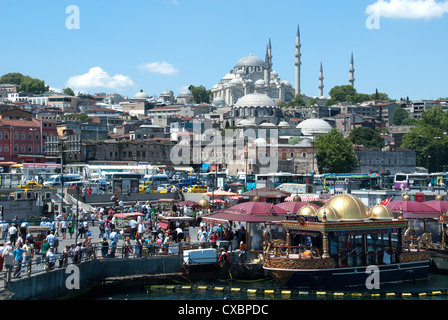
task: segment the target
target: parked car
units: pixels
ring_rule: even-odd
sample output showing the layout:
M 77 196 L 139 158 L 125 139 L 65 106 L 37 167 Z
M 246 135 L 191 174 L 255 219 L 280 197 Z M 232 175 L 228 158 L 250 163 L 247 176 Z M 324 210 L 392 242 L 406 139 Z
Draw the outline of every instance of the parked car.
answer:
M 189 190 L 190 193 L 203 193 L 207 192 L 207 187 L 202 185 L 194 185 L 190 187 Z
M 27 182 L 26 184 L 20 185 L 19 184 L 19 188 L 24 189 L 33 189 L 40 188 L 44 187 L 40 184 L 36 182 Z

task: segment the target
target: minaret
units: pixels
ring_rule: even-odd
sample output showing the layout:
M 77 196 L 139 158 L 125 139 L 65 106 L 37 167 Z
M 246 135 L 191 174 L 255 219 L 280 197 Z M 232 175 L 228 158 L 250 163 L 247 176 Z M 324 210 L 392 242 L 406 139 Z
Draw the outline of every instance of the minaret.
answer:
M 324 86 L 323 81 L 324 77 L 323 76 L 323 68 L 322 63 L 321 61 L 320 67 L 319 84 L 319 98 L 323 97 L 323 90 Z
M 354 70 L 355 72 L 354 65 L 353 53 L 352 51 L 351 58 L 349 71 L 350 73 L 349 82 L 352 87 L 354 87 L 355 78 L 354 77 Z
M 270 76 L 272 69 L 272 57 L 271 44 L 271 40 L 269 37 L 269 42 L 267 46 L 265 60 L 264 78 L 265 86 L 268 87 L 269 87 L 270 83 Z
M 300 31 L 299 26 L 298 24 L 297 30 L 296 43 L 295 48 L 296 46 L 295 63 L 295 87 L 296 95 L 300 95 L 301 94 L 300 85 L 300 72 L 301 60 L 300 62 L 301 55 L 300 50 L 301 46 L 300 41 Z

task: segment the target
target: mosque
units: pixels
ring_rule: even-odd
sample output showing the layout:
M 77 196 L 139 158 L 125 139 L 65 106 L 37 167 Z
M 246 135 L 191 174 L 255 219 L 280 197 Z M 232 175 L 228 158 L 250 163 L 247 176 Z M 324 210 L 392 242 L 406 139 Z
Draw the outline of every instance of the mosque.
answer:
M 311 98 L 304 95 L 301 91 L 300 85 L 301 79 L 301 53 L 300 30 L 298 25 L 297 31 L 295 49 L 295 88 L 287 80 L 281 80 L 277 72 L 272 69 L 273 63 L 272 48 L 270 38 L 267 46 L 265 60 L 251 54 L 240 59 L 230 72 L 223 77 L 218 84 L 214 85 L 212 89 L 213 97 L 213 105 L 219 108 L 224 107 L 229 108 L 228 116 L 222 125 L 224 128 L 232 126 L 279 126 L 286 127 L 287 122 L 279 105 L 284 102 L 291 102 L 298 93 L 306 102 Z M 326 99 L 323 95 L 324 84 L 323 67 L 321 62 L 319 77 L 319 95 L 315 98 L 323 100 Z M 354 86 L 354 72 L 353 53 L 350 62 L 350 70 L 349 84 Z

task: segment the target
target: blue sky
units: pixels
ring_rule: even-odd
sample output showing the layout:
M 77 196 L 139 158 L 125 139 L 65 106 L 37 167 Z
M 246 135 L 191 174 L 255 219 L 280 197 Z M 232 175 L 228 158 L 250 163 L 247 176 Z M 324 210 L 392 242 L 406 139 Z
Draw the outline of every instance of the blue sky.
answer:
M 302 92 L 310 96 L 318 95 L 319 67 L 322 60 L 324 71 L 324 95 L 335 85 L 348 84 L 350 55 L 353 51 L 355 62 L 355 86 L 358 92 L 373 93 L 377 89 L 393 98 L 408 97 L 412 99 L 435 99 L 448 96 L 445 76 L 448 72 L 447 58 L 448 44 L 446 40 L 448 1 L 424 0 L 147 0 L 97 0 L 93 1 L 35 0 L 3 1 L 0 13 L 0 29 L 5 36 L 0 47 L 0 75 L 10 72 L 18 72 L 45 80 L 46 84 L 61 89 L 70 85 L 75 91 L 118 93 L 130 97 L 141 89 L 151 95 L 158 95 L 167 88 L 176 94 L 189 85 L 203 85 L 209 90 L 243 57 L 251 53 L 264 59 L 267 42 L 271 37 L 273 56 L 273 67 L 280 77 L 294 85 L 294 56 L 297 25 L 300 24 L 302 49 Z M 66 13 L 68 5 L 76 5 L 79 10 L 79 29 L 68 29 L 65 24 L 72 12 Z M 366 28 L 366 19 L 373 13 L 380 23 L 377 30 Z

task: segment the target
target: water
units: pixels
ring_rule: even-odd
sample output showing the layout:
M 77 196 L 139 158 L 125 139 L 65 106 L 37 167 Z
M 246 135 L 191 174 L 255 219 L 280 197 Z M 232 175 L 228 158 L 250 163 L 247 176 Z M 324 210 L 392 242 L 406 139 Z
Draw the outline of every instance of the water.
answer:
M 91 297 L 96 300 L 134 300 L 157 301 L 163 300 L 172 301 L 201 301 L 208 300 L 212 301 L 239 300 L 252 301 L 269 300 L 273 301 L 320 300 L 448 300 L 448 275 L 430 273 L 429 278 L 425 280 L 386 284 L 382 284 L 378 290 L 374 289 L 370 290 L 362 286 L 343 288 L 319 289 L 315 290 L 294 288 L 286 288 L 278 286 L 273 280 L 245 281 L 232 279 L 226 280 L 187 282 L 173 282 L 169 285 L 157 286 L 143 286 L 139 288 L 121 288 L 112 293 L 99 296 Z M 239 292 L 232 291 L 231 288 L 240 288 Z M 265 293 L 265 290 L 274 290 L 274 293 Z M 257 290 L 254 294 L 246 289 Z M 290 289 L 292 294 L 283 294 Z M 224 288 L 218 290 L 214 288 Z M 407 293 L 403 297 L 402 293 Z

